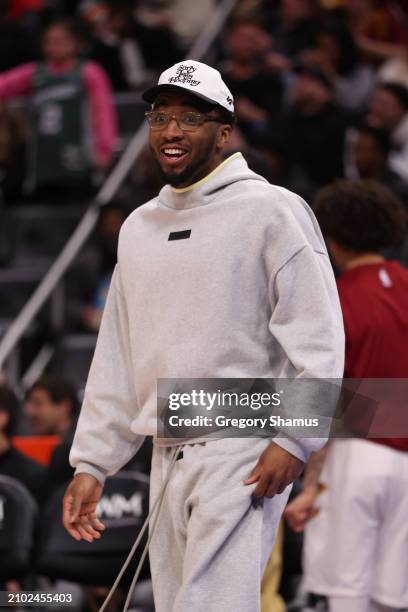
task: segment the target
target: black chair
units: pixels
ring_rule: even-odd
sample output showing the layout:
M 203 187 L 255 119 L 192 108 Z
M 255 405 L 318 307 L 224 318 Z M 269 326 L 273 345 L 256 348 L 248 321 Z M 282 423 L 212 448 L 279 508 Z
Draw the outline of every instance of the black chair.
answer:
M 26 487 L 13 478 L 0 475 L 0 556 L 1 560 L 0 569 L 0 581 L 23 577 L 29 571 L 34 545 L 34 533 L 38 512 L 37 505 Z
M 107 527 L 101 539 L 90 544 L 83 541 L 78 542 L 67 533 L 62 524 L 62 500 L 66 487 L 59 488 L 50 499 L 41 522 L 39 551 L 36 562 L 36 572 L 52 579 L 61 579 L 75 582 L 89 586 L 110 586 L 115 579 L 148 513 L 149 478 L 138 472 L 123 471 L 107 479 L 98 508 L 98 515 Z M 130 565 L 123 579 L 124 586 L 131 582 L 140 555 L 136 554 L 136 559 Z M 148 565 L 146 562 L 141 578 L 146 578 L 149 572 Z M 145 541 L 140 544 L 142 551 Z

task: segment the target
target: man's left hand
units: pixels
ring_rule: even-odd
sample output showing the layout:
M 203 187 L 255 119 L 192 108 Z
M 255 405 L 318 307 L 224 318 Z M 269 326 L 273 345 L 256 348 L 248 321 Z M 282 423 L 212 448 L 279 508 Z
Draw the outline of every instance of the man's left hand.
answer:
M 265 450 L 260 457 L 256 465 L 244 483 L 246 485 L 258 483 L 252 494 L 253 497 L 257 498 L 266 497 L 270 498 L 277 494 L 282 493 L 288 485 L 298 478 L 302 471 L 305 464 L 296 457 L 275 443 L 273 441 Z

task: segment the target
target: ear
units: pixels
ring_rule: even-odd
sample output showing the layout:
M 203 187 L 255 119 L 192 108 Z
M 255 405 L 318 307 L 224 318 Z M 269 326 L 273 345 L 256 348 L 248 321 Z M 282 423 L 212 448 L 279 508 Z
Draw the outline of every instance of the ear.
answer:
M 223 124 L 218 128 L 216 145 L 218 151 L 221 151 L 229 141 L 232 131 L 232 126 L 229 124 Z

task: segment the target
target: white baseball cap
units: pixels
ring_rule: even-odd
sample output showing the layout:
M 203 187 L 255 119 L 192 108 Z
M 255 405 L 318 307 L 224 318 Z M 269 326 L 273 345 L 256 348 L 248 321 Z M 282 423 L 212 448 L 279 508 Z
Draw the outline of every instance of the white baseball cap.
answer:
M 166 70 L 161 74 L 157 85 L 145 91 L 142 96 L 148 103 L 153 103 L 159 93 L 163 88 L 171 86 L 183 89 L 211 103 L 221 106 L 231 113 L 234 113 L 234 104 L 233 97 L 223 80 L 219 71 L 203 63 L 193 60 L 188 59 L 178 63 Z

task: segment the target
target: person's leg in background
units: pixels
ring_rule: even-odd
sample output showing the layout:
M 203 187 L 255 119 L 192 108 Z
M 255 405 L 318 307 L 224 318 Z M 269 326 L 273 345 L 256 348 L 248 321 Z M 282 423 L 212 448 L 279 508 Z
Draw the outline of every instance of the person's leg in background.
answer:
M 261 612 L 286 612 L 286 606 L 283 599 L 278 592 L 282 574 L 283 531 L 284 533 L 283 524 L 281 521 L 275 540 L 262 580 L 261 587 Z
M 328 452 L 320 481 L 324 486 L 316 501 L 319 513 L 306 524 L 303 552 L 304 584 L 306 592 L 322 594 L 328 597 L 335 612 L 369 612 L 369 603 L 372 592 L 376 566 L 377 550 L 387 476 L 390 468 L 387 458 L 387 450 L 372 442 L 354 439 L 334 440 Z

